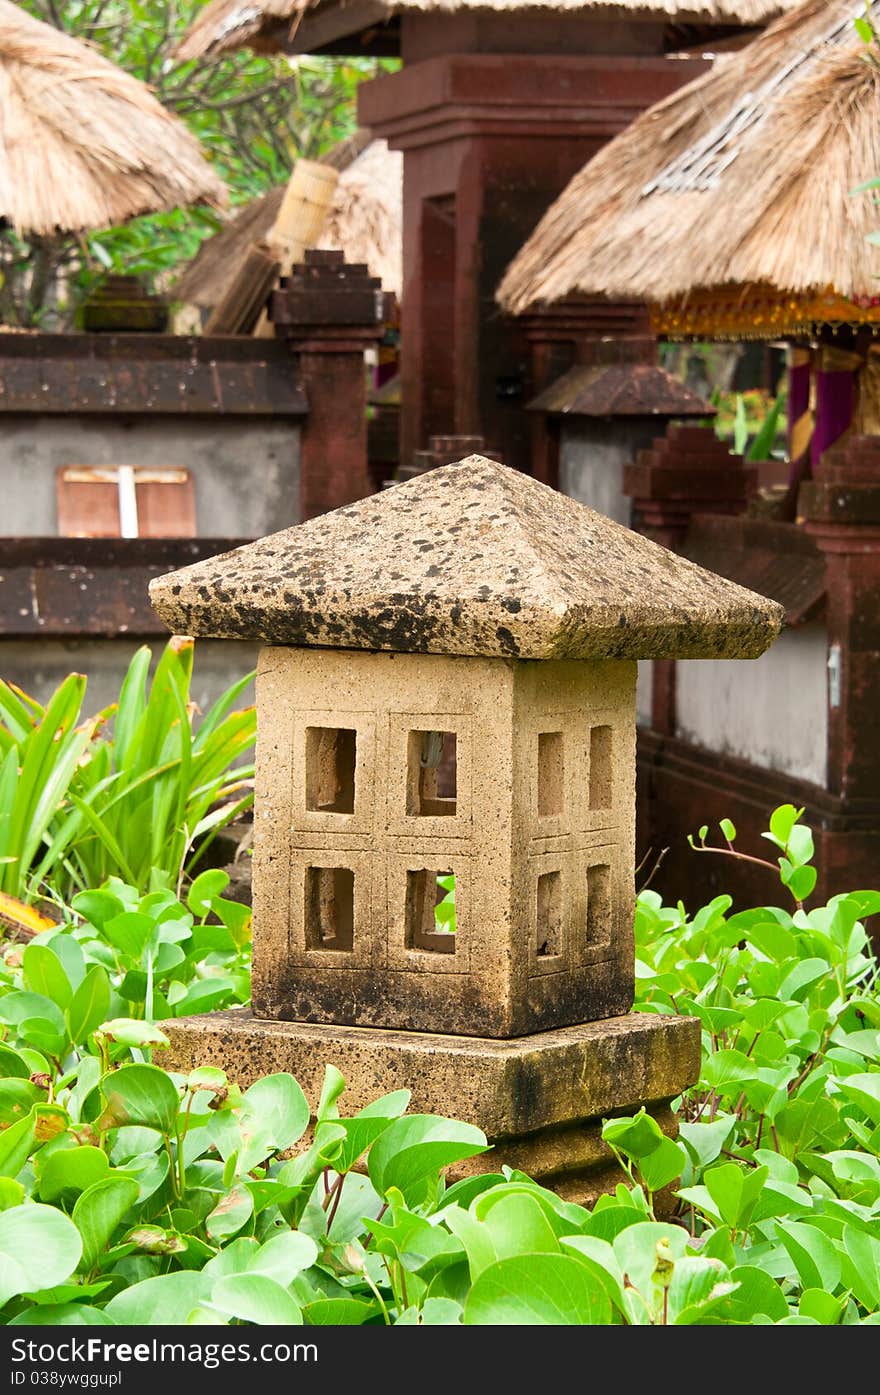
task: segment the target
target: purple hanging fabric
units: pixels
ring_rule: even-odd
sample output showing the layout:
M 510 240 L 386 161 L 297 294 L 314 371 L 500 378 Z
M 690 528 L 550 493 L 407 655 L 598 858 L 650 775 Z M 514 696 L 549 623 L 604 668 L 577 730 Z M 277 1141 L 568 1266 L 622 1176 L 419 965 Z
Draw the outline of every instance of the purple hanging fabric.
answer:
M 787 406 L 787 429 L 789 462 L 789 488 L 794 490 L 807 471 L 805 457 L 809 450 L 812 428 L 812 420 L 810 406 L 812 354 L 809 348 L 790 346 L 787 352 L 788 393 Z
M 814 471 L 825 451 L 835 443 L 852 422 L 855 400 L 856 371 L 861 361 L 858 355 L 842 350 L 823 348 L 820 352 L 816 383 L 816 399 L 815 422 L 811 444 L 811 463 Z

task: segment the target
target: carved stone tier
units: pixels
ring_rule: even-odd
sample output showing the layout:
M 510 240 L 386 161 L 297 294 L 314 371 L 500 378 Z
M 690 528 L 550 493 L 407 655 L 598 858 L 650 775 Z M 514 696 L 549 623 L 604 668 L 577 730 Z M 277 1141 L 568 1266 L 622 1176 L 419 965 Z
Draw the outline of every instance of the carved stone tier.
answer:
M 622 1179 L 601 1139 L 601 1120 L 609 1115 L 633 1112 L 645 1103 L 667 1132 L 674 1133 L 674 1120 L 667 1103 L 698 1077 L 701 1034 L 697 1020 L 636 1013 L 508 1041 L 295 1022 L 268 1022 L 240 1009 L 163 1023 L 170 1038 L 173 1068 L 183 1070 L 221 1061 L 229 1076 L 245 1085 L 267 1072 L 288 1071 L 295 1075 L 313 1106 L 318 1102 L 326 1063 L 334 1064 L 347 1080 L 346 1107 L 353 1113 L 387 1091 L 403 1088 L 412 1090 L 411 1110 L 460 1118 L 483 1129 L 494 1149 L 451 1170 L 447 1180 L 507 1165 L 523 1170 L 571 1199 L 584 1203 Z
M 656 439 L 651 449 L 640 451 L 636 462 L 624 468 L 624 490 L 634 500 L 634 527 L 666 547 L 676 547 L 695 513 L 741 514 L 757 486 L 757 466 L 746 466 L 742 456 L 734 455 L 709 426 L 671 425 L 664 437 Z
M 270 297 L 269 313 L 276 335 L 296 351 L 299 381 L 308 400 L 312 433 L 303 440 L 301 455 L 301 514 L 303 521 L 370 494 L 374 490 L 367 463 L 367 382 L 363 352 L 381 339 L 389 307 L 378 280 L 370 276 L 366 265 L 346 263 L 341 252 L 308 249 L 303 261 Z

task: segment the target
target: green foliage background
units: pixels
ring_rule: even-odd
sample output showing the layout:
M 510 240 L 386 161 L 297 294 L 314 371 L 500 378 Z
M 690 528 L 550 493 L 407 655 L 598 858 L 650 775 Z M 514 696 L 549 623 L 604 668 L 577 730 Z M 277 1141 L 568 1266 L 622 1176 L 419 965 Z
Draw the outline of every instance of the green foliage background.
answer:
M 590 1207 L 572 1204 L 509 1166 L 449 1182 L 444 1169 L 488 1152 L 486 1136 L 470 1123 L 409 1111 L 409 1091 L 397 1090 L 347 1114 L 344 1076 L 329 1062 L 316 1103 L 284 1071 L 242 1087 L 215 1064 L 175 1073 L 156 1061 L 178 1016 L 245 1002 L 249 985 L 249 911 L 226 897 L 228 876 L 216 867 L 197 875 L 182 898 L 169 888 L 142 893 L 117 879 L 75 896 L 62 921 L 27 941 L 0 943 L 0 1325 L 630 1325 L 880 1325 L 880 969 L 863 922 L 880 914 L 880 892 L 856 891 L 808 908 L 816 884 L 812 834 L 793 805 L 774 810 L 766 837 L 786 903 L 735 912 L 727 895 L 690 914 L 647 889 L 638 896 L 635 923 L 637 1011 L 697 1017 L 703 1033 L 699 1080 L 676 1102 L 679 1135 L 672 1140 L 646 1111 L 605 1120 L 601 1134 L 626 1179 Z M 703 827 L 693 842 L 695 852 L 737 859 L 736 829 L 723 819 L 717 846 Z

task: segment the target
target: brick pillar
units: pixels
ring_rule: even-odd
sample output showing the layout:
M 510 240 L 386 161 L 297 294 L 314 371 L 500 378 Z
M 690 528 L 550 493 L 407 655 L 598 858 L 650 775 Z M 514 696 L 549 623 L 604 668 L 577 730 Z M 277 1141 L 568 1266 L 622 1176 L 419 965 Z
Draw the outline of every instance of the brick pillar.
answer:
M 832 793 L 851 800 L 866 799 L 876 802 L 880 785 L 880 539 L 880 437 L 853 434 L 825 453 L 812 481 L 802 485 L 799 509 L 807 517 L 806 530 L 814 537 L 826 560 L 829 661 L 828 715 L 829 719 L 828 787 Z
M 368 469 L 367 436 L 367 378 L 363 352 L 382 337 L 386 308 L 380 282 L 369 275 L 366 265 L 346 263 L 341 252 L 311 250 L 270 298 L 269 315 L 278 336 L 289 341 L 297 354 L 297 367 L 308 401 L 308 416 L 302 432 L 300 458 L 300 521 L 304 521 L 373 493 L 373 485 Z
M 521 410 L 528 396 L 539 389 L 529 382 L 529 353 L 520 321 L 500 313 L 494 297 L 507 267 L 567 183 L 599 149 L 646 108 L 707 68 L 703 58 L 671 59 L 662 54 L 577 52 L 577 39 L 568 53 L 543 53 L 533 31 L 521 52 L 447 52 L 405 64 L 399 72 L 384 74 L 358 87 L 359 121 L 404 154 L 403 236 L 404 290 L 401 311 L 401 460 L 406 461 L 446 424 L 457 433 L 481 434 L 503 453 L 505 463 L 526 471 L 533 451 L 533 421 Z M 514 32 L 521 16 L 504 14 L 491 27 Z M 601 48 L 607 21 L 594 22 L 595 42 Z M 584 16 L 577 25 L 583 43 L 592 25 Z M 552 473 L 552 458 L 538 465 L 543 478 Z M 541 22 L 542 27 L 558 24 L 560 15 Z
M 634 529 L 672 551 L 680 550 L 694 513 L 741 514 L 757 485 L 757 467 L 746 465 L 742 456 L 732 454 L 725 443 L 719 440 L 711 427 L 670 425 L 665 436 L 654 441 L 652 448 L 639 452 L 636 462 L 624 468 L 624 491 L 634 499 Z M 675 660 L 655 660 L 652 671 L 652 728 L 664 735 L 675 735 L 676 726 Z

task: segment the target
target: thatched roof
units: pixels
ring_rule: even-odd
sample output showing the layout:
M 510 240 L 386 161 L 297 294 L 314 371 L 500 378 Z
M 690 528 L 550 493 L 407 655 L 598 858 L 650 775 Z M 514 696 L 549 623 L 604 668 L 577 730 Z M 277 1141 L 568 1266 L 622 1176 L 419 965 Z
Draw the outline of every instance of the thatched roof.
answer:
M 403 12 L 451 13 L 465 11 L 480 11 L 508 14 L 514 10 L 546 12 L 550 24 L 552 13 L 589 11 L 615 17 L 637 14 L 721 24 L 759 25 L 792 7 L 793 0 L 615 0 L 515 0 L 360 0 L 354 4 L 342 0 L 209 0 L 177 50 L 178 59 L 188 60 L 249 46 L 261 52 L 306 52 L 313 37 L 306 22 L 298 39 L 297 31 L 308 11 L 309 20 L 319 13 L 321 43 L 347 38 L 367 26 L 376 26 Z
M 115 225 L 139 214 L 196 202 L 223 203 L 226 192 L 185 126 L 163 108 L 147 87 L 86 45 L 37 20 L 7 0 L 0 0 L 0 215 L 22 232 L 49 234 L 57 229 L 72 231 Z
M 384 289 L 400 296 L 402 280 L 402 154 L 389 150 L 385 139 L 371 140 L 340 175 L 319 246 L 344 252 L 348 261 L 366 263 L 372 276 L 380 277 Z M 265 240 L 275 221 L 286 188 L 282 184 L 240 210 L 219 233 L 206 240 L 174 288 L 174 299 L 210 309 L 220 302 L 234 276 L 243 253 L 251 242 Z
M 661 303 L 700 289 L 763 284 L 788 294 L 833 290 L 849 299 L 877 296 L 880 252 L 865 240 L 880 224 L 871 196 L 849 192 L 880 173 L 880 69 L 855 34 L 852 18 L 865 13 L 864 0 L 811 0 L 735 54 L 719 59 L 711 70 L 646 112 L 588 163 L 553 204 L 508 271 L 497 294 L 500 304 L 514 313 L 579 292 L 641 298 Z M 867 6 L 875 24 L 880 24 L 880 0 Z
M 384 139 L 375 139 L 340 177 L 325 226 L 320 239 L 320 246 L 343 251 L 348 261 L 366 263 L 371 274 L 381 280 L 383 288 L 401 298 L 403 271 L 402 231 L 403 219 L 403 154 L 390 149 Z

